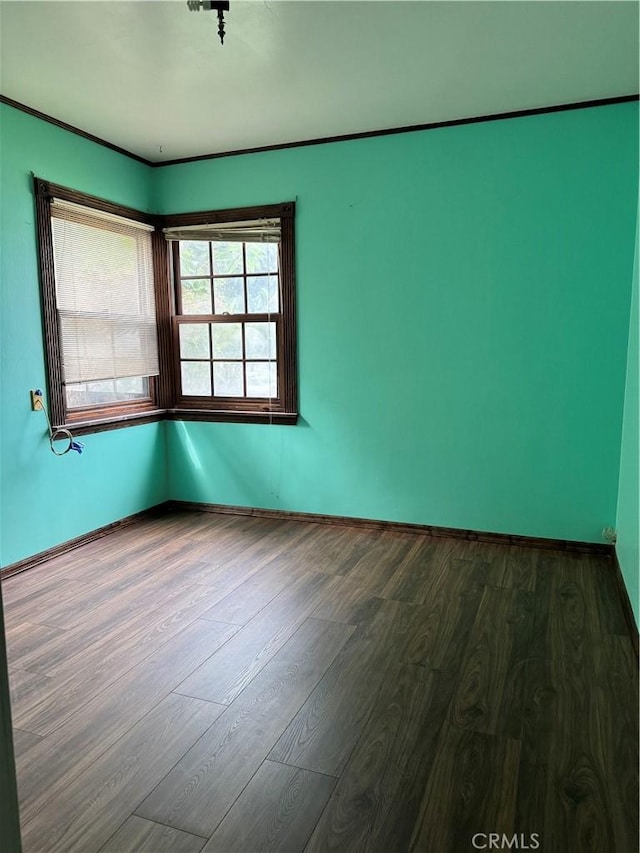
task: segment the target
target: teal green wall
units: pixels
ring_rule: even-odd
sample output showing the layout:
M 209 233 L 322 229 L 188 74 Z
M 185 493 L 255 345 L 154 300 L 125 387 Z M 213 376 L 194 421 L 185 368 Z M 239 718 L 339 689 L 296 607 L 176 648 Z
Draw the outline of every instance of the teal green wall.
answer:
M 297 427 L 172 422 L 168 427 L 170 493 L 173 498 L 405 521 L 529 535 L 600 541 L 603 526 L 615 523 L 638 179 L 637 103 L 198 162 L 158 169 L 154 181 L 154 205 L 164 213 L 297 199 L 297 261 L 300 407 L 303 422 Z
M 166 499 L 167 493 L 164 424 L 153 424 L 83 437 L 86 448 L 82 456 L 72 453 L 58 459 L 49 451 L 43 414 L 30 411 L 29 388 L 46 388 L 39 294 L 34 208 L 31 174 L 127 205 L 147 210 L 150 201 L 152 170 L 144 165 L 11 108 L 0 105 L 0 178 L 2 187 L 0 252 L 1 360 L 2 403 L 0 417 L 1 451 L 0 540 L 2 565 L 6 565 Z
M 639 264 L 638 237 L 636 232 L 636 247 L 627 366 L 618 503 L 617 532 L 618 536 L 616 550 L 636 619 L 636 623 L 640 622 L 639 610 L 640 536 L 639 472 L 640 468 L 639 451 L 640 444 L 639 423 L 640 402 L 639 397 L 639 337 L 640 313 L 638 293 Z
M 598 541 L 603 525 L 618 524 L 622 550 L 630 540 L 625 532 L 625 479 L 616 517 L 638 175 L 637 104 L 624 105 L 251 155 L 152 169 L 10 108 L 0 107 L 2 206 L 1 268 L 2 346 L 1 477 L 2 563 L 10 563 L 158 502 L 167 497 Z M 300 423 L 297 427 L 193 423 L 154 424 L 84 437 L 86 453 L 57 459 L 48 450 L 42 416 L 30 411 L 28 389 L 45 385 L 30 173 L 137 208 L 170 212 L 297 199 L 297 245 Z

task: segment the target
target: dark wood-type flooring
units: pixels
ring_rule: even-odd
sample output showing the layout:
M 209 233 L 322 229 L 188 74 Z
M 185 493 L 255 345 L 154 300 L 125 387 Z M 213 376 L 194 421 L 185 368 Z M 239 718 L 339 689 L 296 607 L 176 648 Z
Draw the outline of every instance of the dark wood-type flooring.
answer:
M 539 849 L 548 853 L 637 853 L 638 666 L 625 625 L 609 558 L 433 537 L 419 534 L 240 516 L 182 512 L 140 522 L 3 582 L 24 852 L 29 853 L 252 853 L 259 851 L 467 853 L 488 842 L 488 833 L 506 834 L 514 849 Z

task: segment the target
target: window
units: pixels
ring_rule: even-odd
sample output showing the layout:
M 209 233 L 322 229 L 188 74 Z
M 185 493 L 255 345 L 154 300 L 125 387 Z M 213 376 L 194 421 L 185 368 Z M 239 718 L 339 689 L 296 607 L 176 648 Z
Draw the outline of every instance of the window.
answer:
M 293 224 L 294 204 L 289 204 L 162 217 L 155 217 L 35 179 L 43 314 L 48 373 L 48 401 L 54 425 L 71 424 L 76 432 L 88 432 L 146 420 L 175 419 L 295 423 L 297 419 L 294 288 Z
M 156 378 L 159 372 L 152 247 L 153 225 L 120 214 L 140 214 L 107 204 L 103 209 L 80 203 L 79 194 L 42 182 L 36 182 L 41 257 L 45 335 L 49 368 L 49 403 L 55 424 L 78 423 L 137 415 L 156 409 Z
M 293 295 L 293 204 L 176 217 L 163 230 L 172 247 L 172 265 L 175 305 L 173 328 L 174 377 L 177 409 L 216 412 L 219 417 L 290 422 L 296 413 L 295 340 Z

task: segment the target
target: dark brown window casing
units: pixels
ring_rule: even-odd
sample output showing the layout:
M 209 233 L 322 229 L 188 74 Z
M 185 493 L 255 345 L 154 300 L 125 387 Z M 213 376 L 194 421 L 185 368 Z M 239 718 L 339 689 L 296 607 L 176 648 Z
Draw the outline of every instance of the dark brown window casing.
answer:
M 80 205 L 87 208 L 121 217 L 155 227 L 155 219 L 147 214 L 36 178 L 34 178 L 40 271 L 43 328 L 47 368 L 48 404 L 52 423 L 56 426 L 68 425 L 78 434 L 112 428 L 142 421 L 158 420 L 161 416 L 158 394 L 158 377 L 148 377 L 149 395 L 145 398 L 71 409 L 67 407 L 65 396 L 61 343 L 56 291 L 51 205 L 54 198 Z M 154 291 L 158 287 L 154 278 Z
M 223 420 L 244 420 L 286 423 L 295 423 L 297 411 L 295 312 L 294 245 L 294 203 L 198 213 L 163 218 L 163 227 L 171 228 L 260 219 L 280 221 L 281 239 L 278 245 L 278 305 L 275 311 L 250 314 L 247 293 L 247 282 L 262 275 L 249 273 L 246 258 L 246 244 L 242 244 L 242 272 L 217 274 L 214 267 L 215 243 L 208 245 L 209 257 L 209 274 L 182 276 L 180 266 L 180 241 L 172 242 L 172 273 L 175 310 L 172 319 L 172 332 L 175 408 L 169 413 L 172 418 L 188 411 L 199 419 L 211 416 Z M 234 397 L 216 396 L 213 377 L 214 365 L 228 359 L 217 359 L 210 344 L 210 358 L 202 358 L 203 365 L 208 362 L 211 373 L 211 396 L 192 396 L 182 393 L 180 349 L 180 327 L 186 324 L 206 324 L 211 329 L 227 322 L 241 327 L 243 345 L 242 354 L 235 359 L 242 372 L 245 393 Z M 277 393 L 270 397 L 247 397 L 247 366 L 253 361 L 245 347 L 245 327 L 253 323 L 272 323 L 276 334 L 276 347 Z M 208 280 L 211 291 L 212 314 L 183 313 L 181 294 L 182 283 L 194 279 Z M 242 280 L 244 291 L 244 311 L 240 313 L 221 313 L 215 309 L 214 281 L 230 278 Z
M 34 177 L 43 325 L 47 369 L 48 401 L 52 423 L 56 426 L 70 425 L 76 434 L 95 432 L 163 419 L 293 424 L 297 423 L 294 221 L 295 206 L 293 202 L 263 206 L 162 216 L 155 216 L 116 204 Z M 85 408 L 66 409 L 56 291 L 50 202 L 55 198 L 154 226 L 152 241 L 154 286 L 160 374 L 149 378 L 149 398 Z M 217 316 L 181 315 L 176 293 L 179 288 L 179 244 L 166 241 L 162 228 L 232 222 L 263 218 L 280 218 L 282 239 L 279 245 L 279 311 L 270 315 Z M 277 367 L 278 393 L 272 398 L 233 398 L 181 396 L 179 334 L 179 325 L 191 322 L 253 322 L 267 319 L 277 324 Z

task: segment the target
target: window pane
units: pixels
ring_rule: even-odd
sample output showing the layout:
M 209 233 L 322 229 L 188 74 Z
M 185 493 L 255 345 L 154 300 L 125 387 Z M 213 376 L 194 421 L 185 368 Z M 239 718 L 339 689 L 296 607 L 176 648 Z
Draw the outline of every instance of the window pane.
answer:
M 181 366 L 182 390 L 183 395 L 196 396 L 211 396 L 211 385 L 210 362 L 194 362 L 182 361 Z
M 242 341 L 241 328 L 242 324 L 238 323 L 221 323 L 219 324 L 212 324 L 213 353 L 213 357 L 219 359 L 225 359 L 242 358 Z
M 214 392 L 216 396 L 235 397 L 240 397 L 244 396 L 243 389 L 243 381 L 242 364 L 237 362 L 214 362 Z
M 277 397 L 277 377 L 276 364 L 273 362 L 259 362 L 257 363 L 247 363 L 246 368 L 247 374 L 247 397 L 266 397 L 273 398 Z
M 210 359 L 210 353 L 209 328 L 208 324 L 182 324 L 179 326 L 180 346 L 180 356 L 183 358 L 201 358 Z
M 193 280 L 183 280 L 181 284 L 182 314 L 212 314 L 212 308 L 210 280 L 206 279 L 195 279 Z
M 247 278 L 248 313 L 277 313 L 279 309 L 278 286 L 278 275 L 266 276 L 251 277 Z
M 246 323 L 245 327 L 246 341 L 246 358 L 251 359 L 276 359 L 276 344 L 275 323 Z
M 255 273 L 278 272 L 278 243 L 246 243 L 246 255 L 247 273 Z
M 180 241 L 180 270 L 181 276 L 185 276 L 210 275 L 209 247 L 209 243 L 201 241 Z
M 68 384 L 65 388 L 66 404 L 69 409 L 89 407 L 99 405 L 112 404 L 134 400 L 147 399 L 150 395 L 148 377 L 129 377 L 123 378 Z
M 245 313 L 244 300 L 244 291 L 243 278 L 223 278 L 214 280 L 214 293 L 215 313 L 220 314 L 227 313 L 232 314 Z
M 243 266 L 242 243 L 233 242 L 216 242 L 212 244 L 213 254 L 214 273 L 217 275 L 230 275 L 243 273 Z

